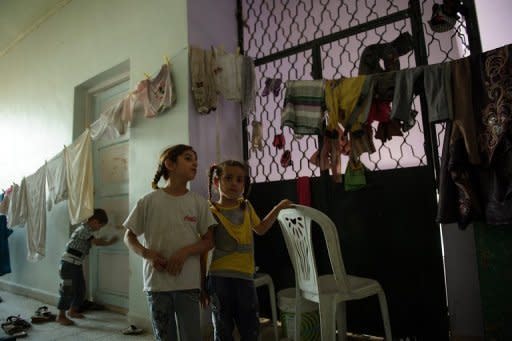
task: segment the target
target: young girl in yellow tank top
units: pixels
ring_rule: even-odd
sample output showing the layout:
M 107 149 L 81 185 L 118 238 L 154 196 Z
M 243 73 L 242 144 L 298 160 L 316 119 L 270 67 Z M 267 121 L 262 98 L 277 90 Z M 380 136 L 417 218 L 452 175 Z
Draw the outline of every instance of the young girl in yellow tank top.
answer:
M 215 246 L 208 275 L 208 288 L 216 341 L 228 341 L 233 340 L 232 334 L 236 323 L 242 341 L 257 340 L 259 333 L 258 301 L 254 284 L 254 275 L 255 271 L 253 239 L 252 230 L 259 235 L 265 234 L 273 225 L 281 208 L 289 208 L 292 204 L 288 199 L 283 200 L 271 210 L 269 214 L 261 221 L 250 203 L 246 198 L 250 184 L 247 167 L 239 161 L 229 160 L 211 167 L 209 173 L 209 194 L 211 205 L 211 210 L 219 224 L 214 228 L 214 240 Z M 218 191 L 219 197 L 216 202 L 212 201 L 211 188 L 213 184 Z

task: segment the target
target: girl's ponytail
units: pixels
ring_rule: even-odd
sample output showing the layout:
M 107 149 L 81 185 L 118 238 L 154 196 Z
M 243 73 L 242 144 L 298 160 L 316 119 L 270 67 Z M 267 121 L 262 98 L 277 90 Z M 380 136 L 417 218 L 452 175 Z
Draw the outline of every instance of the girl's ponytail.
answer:
M 154 176 L 154 178 L 151 184 L 153 190 L 159 189 L 158 184 L 159 181 L 161 177 L 163 172 L 162 171 L 162 164 L 159 164 L 158 168 Z
M 212 188 L 213 178 L 214 174 L 217 169 L 217 165 L 216 164 L 212 164 L 214 165 L 211 165 L 208 173 L 208 200 L 213 203 L 212 200 L 212 193 L 211 186 Z

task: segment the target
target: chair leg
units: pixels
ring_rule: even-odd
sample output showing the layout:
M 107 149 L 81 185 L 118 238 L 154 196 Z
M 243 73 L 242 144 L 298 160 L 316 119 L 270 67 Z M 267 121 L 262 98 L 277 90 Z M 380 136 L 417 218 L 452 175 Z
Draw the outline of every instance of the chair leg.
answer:
M 295 328 L 294 336 L 294 340 L 298 340 L 297 341 L 301 340 L 301 327 L 300 329 L 302 322 L 302 311 L 301 302 L 305 299 L 301 297 L 300 294 L 299 290 L 296 290 L 296 294 L 295 315 L 295 323 L 294 330 Z
M 336 322 L 335 324 L 336 316 L 336 303 L 331 296 L 320 296 L 320 302 L 319 306 L 320 314 L 321 336 L 321 341 L 334 341 L 336 334 Z
M 279 341 L 278 331 L 277 326 L 277 316 L 276 307 L 275 290 L 272 282 L 271 281 L 268 285 L 271 306 L 272 320 L 274 332 L 275 341 Z
M 385 340 L 390 341 L 392 341 L 392 335 L 389 316 L 387 302 L 385 294 L 382 290 L 378 293 L 379 302 L 384 326 L 385 334 Z
M 344 302 L 339 302 L 337 306 L 336 317 L 337 323 L 338 337 L 338 341 L 343 341 L 347 340 L 347 334 L 346 313 L 346 303 Z

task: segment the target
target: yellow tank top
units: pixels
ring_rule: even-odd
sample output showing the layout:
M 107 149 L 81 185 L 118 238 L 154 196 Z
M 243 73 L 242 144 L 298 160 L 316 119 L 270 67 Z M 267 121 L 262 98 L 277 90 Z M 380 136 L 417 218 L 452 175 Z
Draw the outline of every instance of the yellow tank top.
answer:
M 253 235 L 252 228 L 261 222 L 250 203 L 246 201 L 247 204 L 243 212 L 239 205 L 232 208 L 218 208 L 212 205 L 210 209 L 217 219 L 219 223 L 214 234 L 216 247 L 213 252 L 212 260 L 209 271 L 210 275 L 216 275 L 225 277 L 248 278 L 252 279 L 255 271 L 254 256 Z M 234 219 L 229 219 L 227 215 L 234 217 L 238 214 L 244 215 L 241 223 L 237 224 L 233 221 Z

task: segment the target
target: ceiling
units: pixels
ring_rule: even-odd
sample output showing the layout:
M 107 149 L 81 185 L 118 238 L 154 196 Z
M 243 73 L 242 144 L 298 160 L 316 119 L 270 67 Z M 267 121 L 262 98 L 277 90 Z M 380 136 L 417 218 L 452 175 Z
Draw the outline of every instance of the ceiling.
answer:
M 61 8 L 69 3 L 72 0 L 0 0 L 0 58 L 4 55 L 8 53 L 10 49 L 14 48 L 22 39 L 28 35 L 47 19 L 57 12 Z

